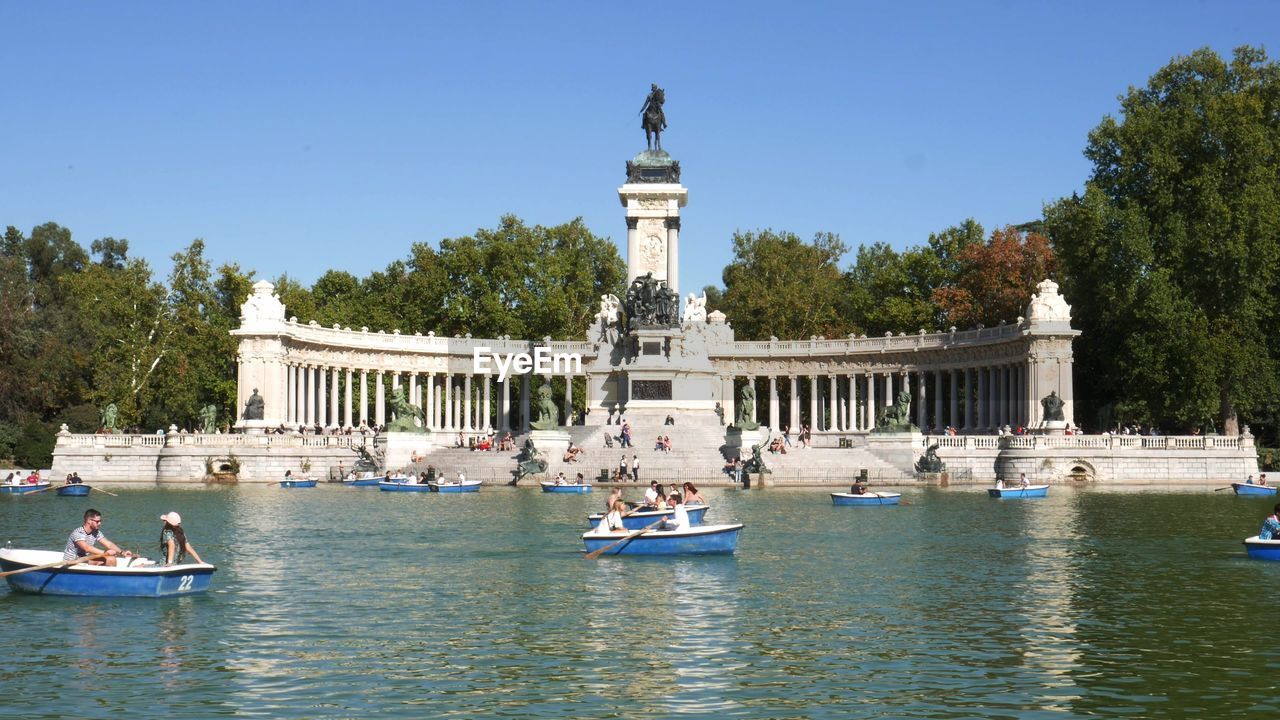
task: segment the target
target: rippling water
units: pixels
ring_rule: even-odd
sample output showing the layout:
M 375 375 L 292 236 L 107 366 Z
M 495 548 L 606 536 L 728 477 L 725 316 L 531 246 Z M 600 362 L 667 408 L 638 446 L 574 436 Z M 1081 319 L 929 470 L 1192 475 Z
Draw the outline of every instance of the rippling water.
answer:
M 201 556 L 219 566 L 210 594 L 165 600 L 40 598 L 0 591 L 0 611 L 10 620 L 0 652 L 3 716 L 334 717 L 881 717 L 962 718 L 1272 716 L 1280 710 L 1273 602 L 1280 564 L 1247 561 L 1239 540 L 1255 532 L 1272 503 L 1207 491 L 1133 492 L 1053 488 L 1047 500 L 996 501 L 973 489 L 907 491 L 908 507 L 833 508 L 825 490 L 704 491 L 713 506 L 707 521 L 741 520 L 747 525 L 735 558 L 582 560 L 579 534 L 605 495 L 544 495 L 533 489 L 485 488 L 479 495 L 415 495 L 336 487 L 288 491 L 273 487 L 121 490 L 90 501 L 105 514 L 104 532 L 118 544 L 155 554 L 162 512 L 178 510 Z M 0 539 L 19 547 L 60 549 L 88 503 L 47 494 L 0 498 Z

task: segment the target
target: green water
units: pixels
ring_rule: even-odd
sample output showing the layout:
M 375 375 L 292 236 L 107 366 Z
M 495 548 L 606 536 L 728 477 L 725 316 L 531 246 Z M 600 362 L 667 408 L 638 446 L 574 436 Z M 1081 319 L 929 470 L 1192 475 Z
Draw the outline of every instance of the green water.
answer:
M 269 487 L 121 490 L 119 498 L 0 497 L 0 543 L 59 550 L 89 504 L 105 512 L 104 533 L 119 544 L 154 554 L 163 511 L 178 510 L 201 556 L 219 566 L 210 594 L 165 600 L 40 598 L 0 591 L 0 612 L 9 620 L 0 649 L 0 717 L 539 717 L 558 718 L 659 717 L 846 718 L 1274 717 L 1280 708 L 1274 599 L 1280 564 L 1245 560 L 1240 539 L 1254 533 L 1275 499 L 1246 499 L 1207 490 L 1135 492 L 1054 488 L 1046 500 L 990 500 L 978 489 L 907 491 L 908 507 L 833 508 L 825 490 L 704 491 L 713 507 L 706 520 L 746 522 L 736 557 L 583 560 L 578 535 L 605 495 L 545 495 L 533 489 L 485 488 L 479 495 L 417 495 L 328 486 L 304 491 Z

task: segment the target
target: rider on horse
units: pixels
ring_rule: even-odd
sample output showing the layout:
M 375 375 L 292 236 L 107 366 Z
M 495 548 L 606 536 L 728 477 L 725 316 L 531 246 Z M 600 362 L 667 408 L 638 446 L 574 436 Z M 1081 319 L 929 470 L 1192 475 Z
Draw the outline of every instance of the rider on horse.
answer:
M 665 97 L 664 91 L 655 84 L 651 84 L 651 90 L 641 111 L 642 119 L 642 127 L 645 131 L 647 147 L 651 150 L 661 150 L 660 137 L 661 132 L 666 129 L 667 125 L 663 108 Z

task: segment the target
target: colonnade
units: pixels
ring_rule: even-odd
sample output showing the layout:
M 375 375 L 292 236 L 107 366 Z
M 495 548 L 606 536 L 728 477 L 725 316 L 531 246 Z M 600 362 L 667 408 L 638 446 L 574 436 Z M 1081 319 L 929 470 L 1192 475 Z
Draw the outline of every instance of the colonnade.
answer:
M 325 366 L 302 363 L 285 363 L 285 404 L 284 421 L 286 425 L 331 428 L 382 426 L 394 418 L 387 393 L 401 387 L 409 404 L 424 410 L 427 429 L 452 432 L 527 431 L 530 418 L 529 375 L 513 375 L 499 383 L 496 374 L 433 372 L 418 373 L 391 370 Z M 564 382 L 563 420 L 572 417 L 573 375 L 546 377 L 546 382 Z M 518 406 L 513 407 L 513 396 L 518 399 Z
M 923 430 L 942 434 L 950 426 L 958 432 L 984 433 L 997 431 L 1004 426 L 1029 426 L 1038 420 L 1037 401 L 1028 381 L 1032 369 L 1026 361 L 967 367 L 866 370 L 835 374 L 827 373 L 745 376 L 747 381 L 755 384 L 757 397 L 768 400 L 756 402 L 756 421 L 776 429 L 786 426 L 794 430 L 803 423 L 816 432 L 866 432 L 873 429 L 882 408 L 892 407 L 903 389 L 911 394 L 911 421 Z

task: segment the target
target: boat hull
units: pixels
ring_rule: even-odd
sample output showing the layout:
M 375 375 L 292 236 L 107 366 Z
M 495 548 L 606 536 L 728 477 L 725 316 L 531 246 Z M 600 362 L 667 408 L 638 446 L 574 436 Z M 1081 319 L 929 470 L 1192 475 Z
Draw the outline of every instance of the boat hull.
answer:
M 343 481 L 343 485 L 349 487 L 377 487 L 381 481 L 381 477 L 375 477 L 373 478 L 363 478 L 352 480 Z
M 207 564 L 187 564 L 175 566 L 151 566 L 139 568 L 110 568 L 102 566 L 73 566 L 44 570 L 36 570 L 6 577 L 13 591 L 31 594 L 90 597 L 168 597 L 201 593 L 209 588 L 215 567 Z M 5 572 L 60 561 L 63 554 L 49 551 L 6 549 L 0 551 L 0 566 Z
M 1048 485 L 1032 485 L 1025 488 L 988 488 L 989 497 L 996 498 L 1009 498 L 1013 499 L 1028 498 L 1042 498 L 1047 497 Z
M 870 507 L 899 505 L 901 497 L 899 493 L 882 492 L 860 494 L 842 493 L 830 493 L 833 503 L 837 506 L 863 506 Z
M 279 482 L 282 488 L 313 488 L 317 486 L 317 481 L 313 479 L 309 480 L 287 480 Z
M 634 513 L 622 518 L 624 527 L 628 530 L 639 530 L 660 519 L 671 518 L 675 515 L 673 509 L 664 511 L 646 511 Z M 691 526 L 701 525 L 709 506 L 705 505 L 685 505 Z M 597 526 L 602 518 L 603 514 L 593 514 L 588 516 L 589 527 L 593 528 Z
M 548 493 L 554 493 L 577 494 L 588 493 L 592 491 L 593 486 L 588 484 L 559 484 L 544 482 L 539 482 L 543 492 Z
M 617 544 L 605 551 L 604 555 L 721 555 L 734 553 L 743 524 L 694 526 L 676 531 L 666 531 L 654 530 Z M 614 533 L 599 534 L 592 531 L 581 536 L 587 552 L 592 552 L 604 548 L 624 537 Z
M 57 488 L 55 491 L 58 496 L 84 497 L 90 494 L 91 486 L 83 484 L 74 484 L 72 485 L 65 485 Z
M 426 484 L 403 482 L 391 482 L 384 481 L 376 483 L 379 490 L 386 492 L 432 492 L 431 487 Z
M 25 494 L 49 488 L 52 483 L 46 482 L 42 482 L 35 484 L 22 484 L 16 485 L 0 484 L 0 494 Z
M 1243 541 L 1248 557 L 1252 559 L 1275 561 L 1280 561 L 1280 540 L 1261 540 L 1256 535 Z
M 460 483 L 429 483 L 432 492 L 445 493 L 470 493 L 479 492 L 481 484 L 480 480 L 470 480 Z
M 1244 483 L 1231 483 L 1236 495 L 1267 496 L 1273 496 L 1277 494 L 1277 489 L 1275 486 L 1263 485 L 1256 485 Z

